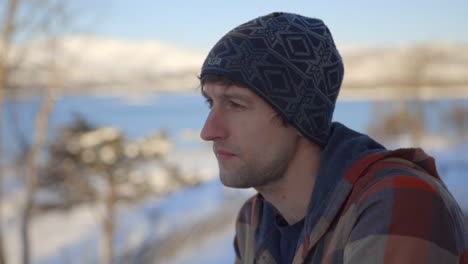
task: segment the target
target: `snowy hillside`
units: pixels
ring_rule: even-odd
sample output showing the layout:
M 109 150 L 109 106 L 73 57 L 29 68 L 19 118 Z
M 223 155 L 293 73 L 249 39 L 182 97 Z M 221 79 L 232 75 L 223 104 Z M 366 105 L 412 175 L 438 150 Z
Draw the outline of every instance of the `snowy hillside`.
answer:
M 60 76 L 65 86 L 65 93 L 84 94 L 119 95 L 123 96 L 136 93 L 145 94 L 157 92 L 195 91 L 198 84 L 198 75 L 206 53 L 155 41 L 132 41 L 93 36 L 66 36 L 58 43 L 56 53 Z M 345 63 L 344 89 L 371 86 L 415 84 L 415 82 L 425 85 L 461 85 L 465 87 L 468 83 L 468 45 L 442 42 L 382 47 L 348 46 L 339 46 Z M 48 79 L 48 65 L 50 52 L 46 48 L 50 43 L 43 41 L 38 41 L 16 48 L 16 57 L 24 59 L 22 66 L 13 76 L 12 85 L 29 88 L 44 85 Z
M 385 47 L 370 47 L 344 46 L 341 50 L 345 64 L 345 77 L 344 84 L 351 87 L 372 85 L 416 83 L 439 85 L 444 84 L 454 85 L 459 84 L 468 84 L 468 45 L 464 44 L 457 44 L 445 42 L 432 42 L 417 44 L 403 44 Z
M 197 86 L 197 75 L 204 58 L 204 53 L 174 46 L 156 41 L 143 41 L 137 42 L 125 40 L 120 40 L 94 36 L 72 36 L 61 39 L 56 50 L 57 62 L 59 66 L 59 73 L 63 79 L 66 93 L 78 94 L 127 95 L 134 93 L 191 91 L 195 90 Z M 23 87 L 31 87 L 44 84 L 48 77 L 47 64 L 50 60 L 49 42 L 44 41 L 37 41 L 21 47 L 16 48 L 16 57 L 21 57 L 23 50 L 34 51 L 25 56 L 22 68 L 14 74 L 13 84 Z

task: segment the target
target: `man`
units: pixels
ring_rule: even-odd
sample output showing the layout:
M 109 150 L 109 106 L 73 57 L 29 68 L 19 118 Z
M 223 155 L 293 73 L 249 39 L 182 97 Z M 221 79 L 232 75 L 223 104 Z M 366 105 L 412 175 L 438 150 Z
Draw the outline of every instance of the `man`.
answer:
M 221 181 L 227 186 L 238 188 L 254 187 L 259 193 L 247 201 L 239 212 L 235 236 L 236 263 L 468 263 L 468 244 L 461 211 L 441 181 L 435 168 L 434 160 L 419 149 L 404 149 L 389 151 L 367 136 L 356 132 L 338 123 L 332 123 L 332 115 L 344 72 L 343 63 L 329 30 L 321 20 L 285 13 L 273 13 L 250 21 L 231 30 L 213 47 L 203 65 L 200 78 L 203 93 L 211 109 L 201 133 L 202 139 L 213 142 L 213 150 L 218 160 Z

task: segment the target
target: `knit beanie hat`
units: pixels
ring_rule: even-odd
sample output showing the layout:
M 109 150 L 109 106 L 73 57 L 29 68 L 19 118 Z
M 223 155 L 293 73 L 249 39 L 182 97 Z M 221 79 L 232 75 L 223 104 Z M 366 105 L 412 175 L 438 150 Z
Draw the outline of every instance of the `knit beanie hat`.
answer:
M 335 46 L 332 36 L 328 28 L 321 20 L 288 13 L 273 13 L 252 20 L 235 28 L 229 32 L 217 42 L 208 55 L 202 67 L 200 78 L 207 74 L 222 75 L 241 85 L 250 89 L 264 100 L 289 123 L 295 126 L 301 134 L 305 136 L 322 147 L 326 145 L 330 134 L 331 122 L 336 100 L 343 80 L 344 69 L 341 57 Z

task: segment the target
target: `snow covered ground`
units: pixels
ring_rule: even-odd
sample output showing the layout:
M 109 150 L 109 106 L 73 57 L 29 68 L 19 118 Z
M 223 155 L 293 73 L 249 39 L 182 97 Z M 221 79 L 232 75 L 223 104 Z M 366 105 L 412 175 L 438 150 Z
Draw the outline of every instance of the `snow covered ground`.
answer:
M 162 238 L 170 237 L 172 231 L 190 228 L 191 224 L 201 222 L 208 217 L 215 217 L 220 208 L 232 201 L 240 201 L 246 198 L 246 192 L 229 190 L 222 186 L 218 180 L 210 180 L 204 184 L 169 195 L 162 199 L 149 199 L 137 205 L 120 207 L 117 219 L 116 234 L 114 242 L 118 255 L 124 255 L 136 251 L 143 246 L 157 243 Z M 69 211 L 55 212 L 39 216 L 34 219 L 32 229 L 32 251 L 33 263 L 44 264 L 52 264 L 97 263 L 99 258 L 99 252 L 101 208 L 94 206 L 80 206 Z M 10 218 L 4 229 L 7 240 L 7 254 L 11 264 L 20 263 L 19 220 Z M 231 229 L 231 222 L 228 223 L 220 229 L 221 233 Z M 232 208 L 232 212 L 237 211 L 238 207 Z M 214 234 L 212 239 L 216 239 L 217 234 Z
M 134 263 L 135 254 L 145 253 L 142 249 L 161 246 L 176 233 L 181 230 L 189 230 L 194 226 L 206 222 L 204 229 L 210 228 L 215 224 L 206 219 L 221 219 L 225 222 L 218 223 L 215 231 L 195 234 L 185 231 L 187 235 L 191 235 L 193 240 L 197 240 L 197 245 L 205 245 L 220 239 L 227 242 L 227 237 L 232 237 L 233 227 L 233 220 L 242 202 L 253 191 L 245 190 L 237 190 L 225 188 L 216 177 L 216 163 L 209 159 L 199 160 L 208 157 L 209 153 L 189 152 L 184 154 L 179 153 L 170 158 L 182 161 L 185 171 L 196 171 L 204 175 L 205 183 L 173 193 L 162 198 L 151 198 L 134 205 L 119 205 L 114 243 L 117 257 L 122 257 Z M 31 240 L 33 264 L 53 264 L 98 263 L 101 235 L 102 207 L 95 205 L 82 205 L 69 210 L 51 212 L 35 217 L 32 224 Z M 4 208 L 5 222 L 3 229 L 7 242 L 7 256 L 10 264 L 21 263 L 20 228 L 19 213 L 24 195 L 22 188 L 10 182 L 9 194 L 5 198 Z M 174 263 L 181 263 L 183 255 L 190 256 L 193 249 L 190 244 L 180 247 L 182 253 L 175 252 L 165 257 L 174 257 Z M 224 249 L 226 254 L 219 250 L 217 254 L 224 256 L 230 252 L 232 246 L 225 247 L 216 243 L 220 249 Z M 212 251 L 206 251 L 209 252 L 202 261 L 202 255 L 197 254 L 200 258 L 201 264 L 213 258 Z M 224 210 L 225 218 L 219 217 Z M 149 259 L 144 259 L 145 263 L 151 263 Z
M 117 230 L 115 241 L 117 255 L 129 263 L 167 263 L 172 264 L 205 263 L 230 263 L 235 255 L 232 249 L 233 223 L 237 211 L 243 200 L 254 192 L 247 190 L 236 190 L 223 187 L 216 177 L 216 163 L 212 161 L 190 163 L 190 157 L 208 157 L 199 153 L 192 153 L 185 157 L 180 152 L 176 158 L 186 160 L 190 166 L 195 166 L 206 174 L 206 182 L 198 186 L 179 191 L 162 198 L 151 198 L 135 205 L 120 205 L 117 220 Z M 78 206 L 68 211 L 50 213 L 35 217 L 32 228 L 32 255 L 34 264 L 53 264 L 98 263 L 99 258 L 101 210 L 98 205 Z M 468 178 L 466 174 L 468 167 L 468 143 L 453 150 L 431 154 L 435 156 L 441 174 L 446 184 L 465 212 L 468 212 Z M 10 187 L 11 192 L 7 195 L 4 209 L 6 220 L 3 230 L 6 236 L 9 263 L 14 264 L 20 263 L 19 224 L 17 210 L 22 201 L 21 189 Z

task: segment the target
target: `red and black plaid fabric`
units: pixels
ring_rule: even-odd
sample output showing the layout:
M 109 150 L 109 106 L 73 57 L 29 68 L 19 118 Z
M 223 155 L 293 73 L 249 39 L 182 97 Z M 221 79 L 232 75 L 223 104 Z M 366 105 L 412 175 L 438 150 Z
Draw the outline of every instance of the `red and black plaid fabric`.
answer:
M 323 214 L 297 249 L 293 263 L 423 263 L 447 263 L 468 264 L 468 239 L 461 210 L 438 176 L 433 158 L 428 156 L 421 149 L 401 149 L 395 151 L 383 152 L 366 155 L 352 164 L 336 186 Z M 235 247 L 237 255 L 236 263 L 278 263 L 272 256 L 267 247 L 268 241 L 260 241 L 255 235 L 261 227 L 263 198 L 258 194 L 246 202 L 239 214 L 236 229 Z

